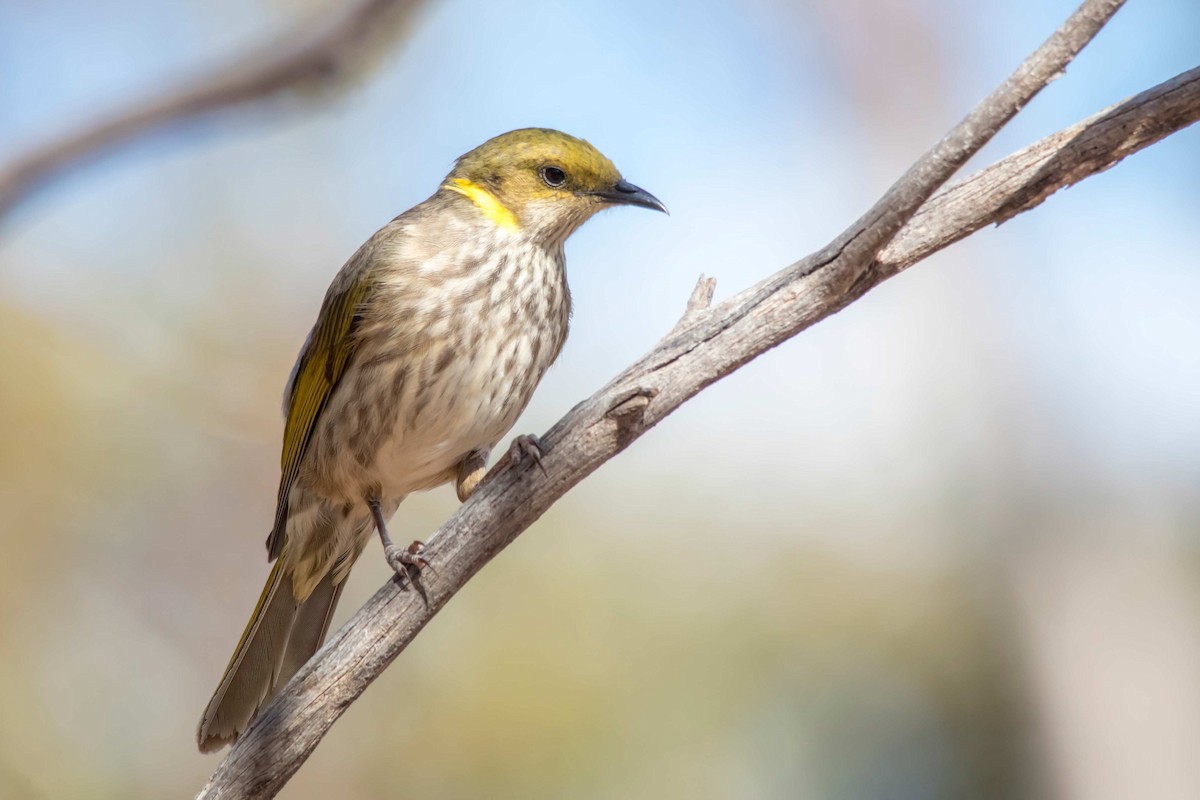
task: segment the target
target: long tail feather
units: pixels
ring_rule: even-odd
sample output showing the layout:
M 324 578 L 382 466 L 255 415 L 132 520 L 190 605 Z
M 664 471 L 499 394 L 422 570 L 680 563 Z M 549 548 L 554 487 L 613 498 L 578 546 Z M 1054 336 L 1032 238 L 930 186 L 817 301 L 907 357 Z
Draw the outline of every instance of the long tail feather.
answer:
M 263 705 L 283 686 L 321 645 L 344 584 L 333 585 L 333 572 L 326 575 L 304 602 L 296 601 L 289 576 L 284 573 L 281 559 L 276 562 L 256 607 L 226 670 L 201 719 L 197 734 L 200 751 L 210 752 L 236 740 Z

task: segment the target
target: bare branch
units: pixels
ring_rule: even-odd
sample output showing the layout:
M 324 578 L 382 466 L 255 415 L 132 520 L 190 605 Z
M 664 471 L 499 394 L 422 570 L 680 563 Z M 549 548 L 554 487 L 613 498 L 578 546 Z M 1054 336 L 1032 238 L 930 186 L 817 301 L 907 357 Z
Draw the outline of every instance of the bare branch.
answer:
M 273 796 L 302 764 L 333 723 L 467 581 L 569 489 L 706 386 L 824 317 L 831 315 L 908 263 L 909 252 L 893 245 L 882 262 L 875 257 L 903 227 L 901 241 L 928 253 L 956 239 L 941 220 L 966 215 L 958 224 L 980 226 L 1002 218 L 997 208 L 1026 188 L 1004 180 L 1011 170 L 1029 170 L 1029 150 L 995 166 L 981 197 L 974 178 L 938 196 L 935 209 L 921 219 L 919 231 L 905 225 L 932 193 L 1050 80 L 1057 76 L 1121 5 L 1120 0 L 1088 0 L 1036 53 L 926 155 L 863 217 L 827 247 L 708 311 L 703 281 L 694 293 L 685 320 L 644 357 L 570 412 L 541 439 L 547 472 L 501 463 L 472 498 L 431 538 L 426 554 L 438 567 L 425 581 L 429 605 L 392 582 L 382 587 L 298 674 L 252 724 L 201 791 L 200 798 L 263 798 Z M 1063 155 L 1078 141 L 1111 142 L 1105 132 L 1152 114 L 1166 114 L 1156 90 L 1118 119 L 1102 115 L 1041 153 L 1039 175 L 1045 188 L 1076 181 L 1112 163 L 1112 155 L 1081 159 Z M 1175 115 L 1159 137 L 1195 118 L 1195 98 L 1181 100 L 1177 91 L 1167 106 L 1191 105 L 1192 111 Z M 1151 143 L 1146 139 L 1126 145 L 1122 155 Z
M 1001 161 L 935 194 L 881 253 L 874 270 L 887 277 L 990 224 L 1000 224 L 1018 214 L 1036 207 L 1053 193 L 1118 164 L 1122 159 L 1197 121 L 1200 116 L 1200 66 L 1100 112 L 1079 123 L 1047 137 Z
M 365 44 L 381 30 L 412 15 L 419 3 L 415 0 L 363 0 L 307 31 L 272 44 L 219 69 L 203 79 L 122 110 L 81 130 L 73 131 L 43 144 L 0 169 L 0 218 L 37 189 L 55 177 L 135 139 L 203 114 L 276 95 L 294 88 L 332 82 L 367 51 Z

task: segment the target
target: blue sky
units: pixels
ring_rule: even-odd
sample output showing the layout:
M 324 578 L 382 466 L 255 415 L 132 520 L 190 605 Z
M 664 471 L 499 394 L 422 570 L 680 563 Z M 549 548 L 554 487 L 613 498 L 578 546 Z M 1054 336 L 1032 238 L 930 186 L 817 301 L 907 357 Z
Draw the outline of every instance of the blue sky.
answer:
M 253 341 L 277 347 L 280 384 L 332 272 L 374 228 L 431 192 L 455 156 L 499 131 L 526 125 L 556 126 L 594 141 L 633 179 L 667 201 L 673 216 L 613 212 L 583 228 L 568 248 L 577 311 L 571 341 L 524 423 L 538 430 L 650 345 L 671 325 L 698 274 L 716 275 L 723 297 L 820 246 L 871 203 L 915 157 L 996 83 L 1074 8 L 1069 2 L 963 4 L 942 0 L 876 3 L 494 3 L 452 0 L 423 9 L 408 40 L 383 52 L 365 79 L 317 105 L 278 103 L 279 115 L 226 114 L 128 148 L 55 184 L 17 212 L 0 247 L 0 282 L 17 301 L 161 371 L 193 327 L 179 323 L 198 302 L 221 301 Z M 662 434 L 664 454 L 723 449 L 747 471 L 791 459 L 799 445 L 817 465 L 806 478 L 841 490 L 865 459 L 902 459 L 918 484 L 970 454 L 1001 425 L 1015 426 L 1032 466 L 1103 486 L 1150 475 L 1156 490 L 1200 476 L 1200 337 L 1197 211 L 1200 137 L 1189 130 L 1052 199 L 1045 207 L 941 254 L 702 397 Z M 166 4 L 126 0 L 120 3 L 7 4 L 0 8 L 0 73 L 17 78 L 0 82 L 0 147 L 5 153 L 180 79 L 288 25 L 287 4 Z M 1022 113 L 977 162 L 984 163 L 1200 62 L 1200 11 L 1193 2 L 1131 2 L 1069 69 Z M 684 456 L 669 459 L 670 473 L 693 480 Z M 238 336 L 221 334 L 236 363 Z

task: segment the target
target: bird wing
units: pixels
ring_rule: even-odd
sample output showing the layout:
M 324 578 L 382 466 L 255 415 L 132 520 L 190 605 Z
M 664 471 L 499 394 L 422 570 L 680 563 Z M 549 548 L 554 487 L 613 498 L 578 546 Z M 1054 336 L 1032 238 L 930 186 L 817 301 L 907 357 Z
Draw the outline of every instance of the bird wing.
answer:
M 334 283 L 326 295 L 317 321 L 300 353 L 285 392 L 285 426 L 281 462 L 281 477 L 274 526 L 267 540 L 269 559 L 275 559 L 282 550 L 287 519 L 289 494 L 299 472 L 300 465 L 318 421 L 353 356 L 357 342 L 356 330 L 361 319 L 361 312 L 372 291 L 372 283 L 359 273 L 356 280 Z

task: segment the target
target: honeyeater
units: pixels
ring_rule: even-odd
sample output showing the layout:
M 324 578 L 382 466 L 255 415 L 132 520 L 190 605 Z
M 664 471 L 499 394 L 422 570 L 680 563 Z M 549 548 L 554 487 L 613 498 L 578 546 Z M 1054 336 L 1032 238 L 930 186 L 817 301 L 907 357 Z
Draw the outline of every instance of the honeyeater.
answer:
M 236 740 L 263 705 L 320 647 L 352 564 L 377 531 L 388 562 L 403 577 L 422 560 L 418 551 L 393 545 L 385 523 L 407 494 L 452 482 L 464 501 L 484 476 L 490 451 L 511 428 L 566 340 L 571 304 L 565 273 L 564 241 L 597 211 L 617 204 L 667 210 L 653 195 L 624 180 L 612 162 L 587 142 L 554 130 L 531 128 L 501 134 L 463 156 L 431 197 L 392 220 L 367 240 L 336 274 L 294 367 L 284 395 L 285 424 L 276 515 L 266 545 L 274 565 L 249 622 L 198 726 L 199 749 L 210 751 Z M 536 439 L 518 436 L 520 447 L 537 459 Z

